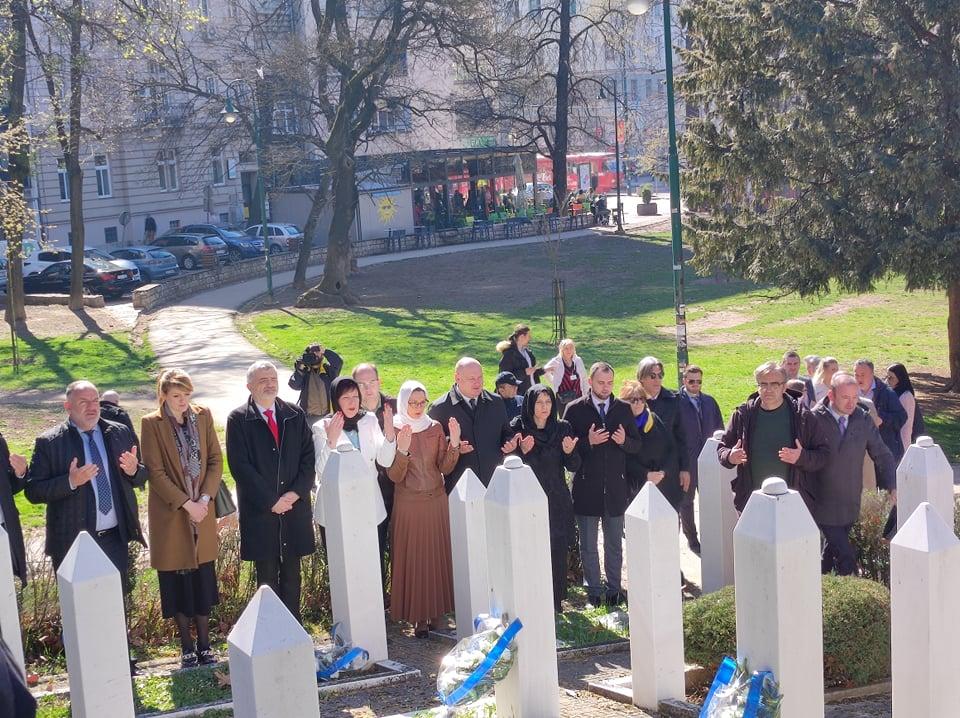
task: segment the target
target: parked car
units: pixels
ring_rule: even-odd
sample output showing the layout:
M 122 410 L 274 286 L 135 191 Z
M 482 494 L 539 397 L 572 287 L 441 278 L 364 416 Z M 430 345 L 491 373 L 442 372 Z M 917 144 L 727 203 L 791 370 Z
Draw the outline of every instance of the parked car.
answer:
M 128 260 L 114 257 L 99 248 L 86 248 L 84 251 L 84 257 L 88 259 L 98 259 L 108 263 L 118 269 L 129 271 L 135 282 L 141 282 L 141 274 L 139 269 L 136 264 Z
M 25 277 L 39 272 L 55 263 L 71 260 L 72 253 L 70 248 L 52 248 L 37 252 L 24 260 L 23 272 Z M 94 258 L 111 264 L 119 271 L 129 271 L 135 282 L 140 282 L 140 273 L 135 264 L 124 260 L 118 260 L 98 248 L 85 248 L 84 253 L 84 258 Z
M 142 281 L 151 282 L 178 275 L 180 271 L 177 258 L 169 252 L 150 246 L 135 246 L 116 249 L 111 251 L 110 255 L 115 258 L 131 262 L 138 268 Z
M 228 259 L 227 245 L 220 238 L 214 235 L 205 235 L 177 233 L 164 235 L 155 239 L 150 246 L 161 248 L 176 256 L 181 267 L 188 270 L 196 269 L 200 264 L 204 255 L 214 254 L 219 262 L 226 263 Z
M 95 259 L 85 259 L 83 284 L 85 292 L 93 294 L 102 294 L 106 297 L 117 298 L 132 290 L 137 284 L 128 270 L 119 270 L 110 263 Z M 28 294 L 49 293 L 70 293 L 71 263 L 69 260 L 53 263 L 40 272 L 24 277 L 24 292 Z
M 262 237 L 251 237 L 243 231 L 225 225 L 211 224 L 191 224 L 178 229 L 176 233 L 181 233 L 211 235 L 216 235 L 227 245 L 229 262 L 236 262 L 244 259 L 262 256 L 264 246 Z
M 297 225 L 286 223 L 268 223 L 269 251 L 273 254 L 292 250 L 294 243 L 299 244 L 303 239 L 303 232 Z M 247 227 L 246 232 L 249 236 L 262 238 L 263 234 L 262 225 L 258 224 Z
M 7 272 L 7 261 L 5 257 L 0 257 L 0 293 L 6 293 L 8 281 Z

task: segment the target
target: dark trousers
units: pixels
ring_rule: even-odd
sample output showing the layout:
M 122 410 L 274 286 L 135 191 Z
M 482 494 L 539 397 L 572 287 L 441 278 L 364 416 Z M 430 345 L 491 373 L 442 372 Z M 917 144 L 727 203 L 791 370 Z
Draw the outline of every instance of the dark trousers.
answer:
M 271 587 L 299 623 L 301 621 L 300 606 L 301 582 L 301 564 L 300 557 L 293 556 L 283 557 L 278 557 L 254 562 L 258 585 L 267 585 Z
M 569 550 L 566 539 L 556 543 L 551 542 L 551 558 L 553 587 L 554 607 L 556 612 L 561 612 L 562 609 L 561 602 L 567 595 L 567 578 Z
M 688 490 L 684 492 L 680 502 L 678 512 L 683 533 L 689 543 L 699 543 L 698 534 L 695 519 L 694 501 L 697 488 L 697 479 L 691 475 L 691 482 Z
M 852 575 L 856 572 L 857 564 L 857 554 L 850 540 L 851 525 L 844 526 L 832 526 L 818 525 L 824 537 L 821 566 L 823 575 L 832 571 L 841 576 Z

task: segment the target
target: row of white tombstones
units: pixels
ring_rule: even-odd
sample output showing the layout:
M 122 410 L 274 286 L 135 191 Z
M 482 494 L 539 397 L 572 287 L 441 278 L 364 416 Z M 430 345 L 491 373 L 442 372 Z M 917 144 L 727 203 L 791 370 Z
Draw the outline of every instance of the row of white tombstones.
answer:
M 800 496 L 778 478 L 770 478 L 751 497 L 739 520 L 731 503 L 730 472 L 717 463 L 716 436 L 704 448 L 699 461 L 701 538 L 704 593 L 734 582 L 736 590 L 737 654 L 756 670 L 773 670 L 783 694 L 782 718 L 815 718 L 824 714 L 819 532 Z M 450 496 L 457 635 L 467 635 L 478 612 L 522 618 L 515 666 L 496 690 L 497 715 L 524 718 L 548 718 L 560 715 L 554 615 L 552 607 L 547 499 L 531 469 L 517 457 L 507 457 L 487 488 L 468 470 Z M 929 437 L 921 437 L 906 453 L 897 470 L 900 529 L 891 546 L 893 708 L 895 718 L 938 718 L 960 714 L 960 623 L 951 613 L 960 592 L 960 543 L 953 531 L 953 472 L 945 456 Z M 640 708 L 656 709 L 660 700 L 684 698 L 684 668 L 677 514 L 654 485 L 646 483 L 625 515 L 633 701 Z M 134 714 L 120 576 L 89 534 L 81 533 L 57 573 L 73 718 L 132 718 Z M 343 626 L 346 639 L 368 651 L 373 661 L 388 659 L 372 491 L 377 491 L 358 452 L 347 450 L 332 455 L 322 480 L 333 618 Z M 312 640 L 268 587 L 259 588 L 228 636 L 233 712 L 237 718 L 316 718 L 320 715 Z M 0 632 L 23 668 L 23 650 L 7 537 L 0 528 Z

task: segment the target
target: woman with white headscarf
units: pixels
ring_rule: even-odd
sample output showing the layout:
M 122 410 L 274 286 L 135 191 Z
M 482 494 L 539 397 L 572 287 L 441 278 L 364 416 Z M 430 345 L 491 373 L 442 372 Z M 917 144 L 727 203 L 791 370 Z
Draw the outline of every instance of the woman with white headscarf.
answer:
M 453 470 L 460 455 L 460 425 L 453 417 L 448 421 L 449 441 L 439 423 L 426 414 L 428 400 L 425 387 L 417 381 L 406 381 L 400 388 L 397 399 L 397 413 L 393 420 L 397 431 L 397 456 L 386 473 L 396 485 L 391 530 L 392 559 L 390 612 L 393 620 L 403 620 L 413 624 L 416 637 L 426 639 L 429 627 L 454 608 L 448 501 L 444 486 L 444 474 Z

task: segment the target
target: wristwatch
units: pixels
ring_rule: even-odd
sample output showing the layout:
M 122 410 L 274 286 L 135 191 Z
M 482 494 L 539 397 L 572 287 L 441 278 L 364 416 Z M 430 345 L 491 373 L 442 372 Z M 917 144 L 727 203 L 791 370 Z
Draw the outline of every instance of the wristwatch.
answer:
M 206 494 L 202 494 L 199 499 L 201 503 L 206 504 L 208 504 L 210 500 L 210 496 Z
M 409 451 L 401 450 L 398 449 L 397 452 L 407 457 L 411 456 Z

